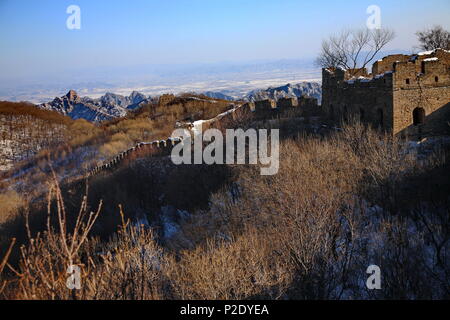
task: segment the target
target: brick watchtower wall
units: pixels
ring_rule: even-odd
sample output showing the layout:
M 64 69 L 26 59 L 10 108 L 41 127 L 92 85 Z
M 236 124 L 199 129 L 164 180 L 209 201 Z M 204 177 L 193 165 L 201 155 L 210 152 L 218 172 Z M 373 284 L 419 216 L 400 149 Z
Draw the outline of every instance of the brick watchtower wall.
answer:
M 394 124 L 393 128 L 394 134 L 416 138 L 420 138 L 428 136 L 448 134 L 450 130 L 450 55 L 448 51 L 438 49 L 438 50 L 411 56 L 409 60 L 405 62 L 397 62 L 394 66 L 395 71 L 393 80 L 394 102 Z
M 388 73 L 372 78 L 362 78 L 345 80 L 349 78 L 349 74 L 345 70 L 339 69 L 323 69 L 323 85 L 322 108 L 327 117 L 335 121 L 349 121 L 353 118 L 359 119 L 361 122 L 368 123 L 376 127 L 381 127 L 388 131 L 392 130 L 393 122 L 393 107 L 392 74 Z

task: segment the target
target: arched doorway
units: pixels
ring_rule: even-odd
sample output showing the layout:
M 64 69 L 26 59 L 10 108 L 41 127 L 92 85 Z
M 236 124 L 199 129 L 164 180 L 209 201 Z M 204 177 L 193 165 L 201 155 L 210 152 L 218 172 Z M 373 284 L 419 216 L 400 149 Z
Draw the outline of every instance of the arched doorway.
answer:
M 413 125 L 418 126 L 424 124 L 425 120 L 425 110 L 422 108 L 418 107 L 413 110 Z
M 361 108 L 360 107 L 359 113 L 360 117 L 360 121 L 363 122 L 365 118 L 365 113 L 363 109 Z

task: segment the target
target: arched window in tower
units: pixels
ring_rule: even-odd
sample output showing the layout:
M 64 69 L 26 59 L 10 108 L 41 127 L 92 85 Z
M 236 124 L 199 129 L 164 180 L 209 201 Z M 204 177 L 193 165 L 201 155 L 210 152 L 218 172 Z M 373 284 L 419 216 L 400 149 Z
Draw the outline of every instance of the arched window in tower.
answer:
M 422 108 L 418 107 L 413 110 L 413 124 L 416 126 L 424 124 L 425 120 L 425 110 Z
M 377 112 L 377 123 L 378 127 L 382 128 L 384 125 L 384 116 L 383 111 L 382 109 L 378 109 Z
M 333 104 L 330 104 L 330 116 L 333 120 L 334 116 L 334 108 Z
M 343 118 L 345 122 L 348 122 L 349 119 L 348 108 L 345 104 L 344 106 L 343 111 L 344 115 L 343 113 Z

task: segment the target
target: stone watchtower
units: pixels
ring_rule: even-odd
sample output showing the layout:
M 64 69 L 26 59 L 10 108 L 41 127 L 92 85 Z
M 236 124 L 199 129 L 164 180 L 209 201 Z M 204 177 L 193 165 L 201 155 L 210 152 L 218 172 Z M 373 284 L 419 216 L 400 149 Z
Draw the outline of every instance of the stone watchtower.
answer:
M 374 63 L 371 74 L 357 73 L 337 68 L 322 69 L 322 87 L 323 91 L 322 106 L 329 118 L 336 120 L 348 120 L 352 117 L 381 128 L 396 135 L 418 138 L 425 136 L 448 134 L 450 129 L 450 52 L 442 49 L 437 49 L 432 51 L 424 52 L 414 55 L 390 55 Z

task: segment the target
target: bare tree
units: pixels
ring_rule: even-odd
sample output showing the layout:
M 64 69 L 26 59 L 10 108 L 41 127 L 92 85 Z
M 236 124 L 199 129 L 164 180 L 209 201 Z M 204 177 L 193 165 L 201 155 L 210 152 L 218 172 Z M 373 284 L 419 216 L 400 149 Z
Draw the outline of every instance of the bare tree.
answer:
M 420 43 L 419 48 L 423 50 L 433 50 L 439 48 L 450 50 L 450 32 L 446 30 L 441 26 L 437 25 L 430 29 L 427 29 L 422 31 L 418 31 L 416 34 Z
M 375 30 L 363 29 L 357 30 L 346 30 L 337 35 L 333 35 L 322 42 L 322 49 L 316 61 L 317 65 L 324 68 L 337 67 L 348 69 L 352 72 L 356 69 L 365 68 L 388 43 L 395 37 L 395 33 L 391 30 L 387 29 L 377 29 Z

